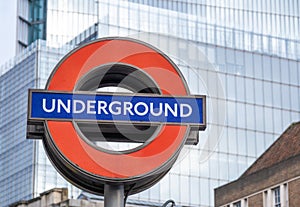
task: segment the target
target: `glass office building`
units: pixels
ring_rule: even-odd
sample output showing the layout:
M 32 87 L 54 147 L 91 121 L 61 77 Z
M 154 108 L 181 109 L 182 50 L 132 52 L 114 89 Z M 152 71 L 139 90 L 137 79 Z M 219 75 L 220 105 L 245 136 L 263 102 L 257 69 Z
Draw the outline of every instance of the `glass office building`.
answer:
M 27 101 L 29 88 L 43 88 L 50 72 L 49 68 L 53 68 L 61 56 L 67 52 L 69 48 L 65 47 L 57 49 L 53 48 L 49 51 L 44 42 L 38 40 L 25 49 L 22 54 L 17 55 L 12 61 L 1 67 L 0 80 L 0 115 L 0 186 L 1 191 L 0 200 L 0 206 L 6 206 L 20 200 L 32 198 L 40 193 L 57 186 L 62 186 L 69 187 L 71 195 L 77 195 L 79 190 L 72 187 L 62 177 L 58 175 L 45 154 L 42 144 L 42 142 L 34 140 L 26 140 Z
M 64 54 L 77 44 L 99 37 L 112 36 L 128 36 L 140 39 L 155 45 L 166 53 L 176 62 L 186 79 L 193 94 L 207 94 L 208 111 L 207 115 L 208 123 L 206 131 L 200 133 L 200 140 L 198 146 L 186 146 L 179 160 L 165 178 L 150 189 L 130 198 L 146 201 L 162 202 L 171 198 L 181 205 L 192 206 L 213 206 L 213 189 L 235 179 L 265 151 L 291 122 L 300 120 L 300 60 L 299 23 L 300 6 L 297 0 L 229 0 L 223 1 L 169 0 L 54 0 L 19 0 L 18 34 L 18 54 L 15 59 L 1 68 L 0 85 L 0 203 L 4 206 L 21 199 L 27 199 L 53 187 L 69 186 L 72 195 L 76 196 L 80 191 L 70 185 L 56 173 L 44 153 L 41 141 L 25 140 L 26 118 L 27 88 L 43 87 L 53 67 Z

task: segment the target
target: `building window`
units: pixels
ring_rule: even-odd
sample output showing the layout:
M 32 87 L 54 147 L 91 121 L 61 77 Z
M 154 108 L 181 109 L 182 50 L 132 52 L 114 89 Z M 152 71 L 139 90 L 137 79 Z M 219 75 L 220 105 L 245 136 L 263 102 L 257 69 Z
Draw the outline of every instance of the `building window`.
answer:
M 29 3 L 29 21 L 28 40 L 28 45 L 38 39 L 42 39 L 45 40 L 46 38 L 46 27 L 47 7 L 47 0 L 30 0 Z
M 232 205 L 235 207 L 241 207 L 241 201 L 239 201 L 235 203 Z
M 277 187 L 273 189 L 273 195 L 274 207 L 281 207 L 280 192 L 280 187 Z

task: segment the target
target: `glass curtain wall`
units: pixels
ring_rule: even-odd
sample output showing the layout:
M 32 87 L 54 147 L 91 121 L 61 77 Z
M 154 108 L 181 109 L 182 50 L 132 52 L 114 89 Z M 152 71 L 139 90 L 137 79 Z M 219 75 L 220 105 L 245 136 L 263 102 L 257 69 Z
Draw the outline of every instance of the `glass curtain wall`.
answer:
M 117 35 L 139 37 L 139 33 L 146 32 L 170 35 L 179 39 L 188 40 L 180 49 L 181 53 L 177 54 L 177 59 L 182 59 L 186 54 L 187 45 L 194 44 L 206 55 L 213 67 L 205 68 L 174 60 L 178 64 L 191 88 L 192 93 L 208 95 L 208 103 L 215 102 L 224 106 L 225 120 L 211 119 L 210 115 L 221 112 L 213 111 L 213 105 L 208 106 L 208 131 L 200 133 L 200 144 L 196 147 L 187 147 L 180 160 L 167 176 L 158 184 L 149 190 L 132 197 L 134 198 L 161 202 L 172 197 L 182 205 L 195 206 L 213 206 L 213 188 L 238 178 L 250 164 L 254 162 L 292 122 L 298 121 L 300 117 L 299 96 L 299 60 L 300 55 L 297 49 L 299 45 L 298 34 L 299 15 L 294 11 L 298 11 L 298 1 L 277 1 L 273 3 L 269 1 L 226 1 L 222 3 L 213 1 L 206 2 L 192 1 L 124 1 L 120 0 L 110 1 L 103 0 L 98 2 L 101 9 L 99 16 L 99 36 L 113 36 Z M 217 82 L 221 83 L 224 96 L 220 96 L 221 92 L 213 93 L 209 90 Z M 283 31 L 281 25 L 287 24 L 293 24 Z M 276 8 L 285 7 L 282 12 Z M 216 134 L 212 128 L 219 129 Z M 170 45 L 170 50 L 175 46 Z M 276 25 L 273 29 L 270 25 Z
M 48 0 L 47 19 L 47 27 L 46 38 L 50 46 L 57 47 L 61 46 L 65 44 L 96 23 L 97 23 L 97 11 L 98 13 L 97 2 L 94 0 Z
M 102 0 L 99 5 L 101 10 L 99 22 L 104 24 L 104 27 L 108 25 L 116 26 L 115 30 L 125 27 L 139 31 L 149 31 L 157 33 L 171 34 L 186 39 L 224 46 L 234 48 L 276 55 L 289 58 L 298 58 L 300 54 L 299 51 L 299 15 L 300 6 L 298 1 L 294 0 L 278 0 L 274 1 L 268 0 L 261 1 L 243 0 L 209 1 L 196 1 L 190 0 L 172 1 L 154 0 L 156 1 L 144 0 L 116 0 L 112 1 Z
M 0 163 L 0 197 L 0 202 L 1 206 L 5 207 L 17 201 L 26 200 L 39 196 L 39 194 L 47 190 L 57 187 L 69 187 L 69 197 L 77 197 L 81 191 L 73 187 L 56 172 L 46 155 L 41 140 L 26 140 L 28 90 L 30 88 L 44 88 L 47 80 L 53 68 L 62 56 L 68 52 L 73 47 L 67 46 L 59 48 L 52 48 L 48 47 L 45 41 L 37 40 L 24 51 L 13 59 L 9 64 L 3 65 L 0 69 Z
M 26 140 L 25 137 L 26 131 L 27 107 L 27 88 L 35 86 L 35 69 L 36 59 L 34 53 L 29 53 L 25 60 L 24 58 L 7 71 L 2 73 L 5 69 L 1 68 L 0 83 L 0 192 L 1 190 L 0 201 L 1 206 L 6 206 L 11 203 L 18 201 L 15 199 L 28 199 L 32 198 L 33 187 L 34 151 L 34 144 L 32 140 Z

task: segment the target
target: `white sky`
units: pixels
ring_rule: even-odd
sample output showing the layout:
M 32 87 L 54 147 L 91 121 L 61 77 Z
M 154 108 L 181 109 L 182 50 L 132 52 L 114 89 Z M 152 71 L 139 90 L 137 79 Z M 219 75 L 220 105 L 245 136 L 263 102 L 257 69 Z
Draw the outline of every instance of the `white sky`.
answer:
M 16 23 L 17 17 L 16 19 L 17 13 L 17 0 L 0 0 L 0 53 L 0 65 L 2 65 L 7 61 L 15 56 L 16 40 Z

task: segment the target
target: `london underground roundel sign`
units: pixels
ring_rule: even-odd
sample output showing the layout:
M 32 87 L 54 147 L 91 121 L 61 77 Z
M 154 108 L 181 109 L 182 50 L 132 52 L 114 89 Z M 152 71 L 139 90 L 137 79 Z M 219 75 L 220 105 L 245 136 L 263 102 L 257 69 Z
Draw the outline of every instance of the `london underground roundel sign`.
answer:
M 198 130 L 204 130 L 206 126 L 205 109 L 205 96 L 193 96 L 189 94 L 189 90 L 184 79 L 176 65 L 165 55 L 157 49 L 143 42 L 127 38 L 105 38 L 84 45 L 72 51 L 64 57 L 54 69 L 47 83 L 45 90 L 29 90 L 28 130 L 27 138 L 42 138 L 47 154 L 54 165 L 63 176 L 75 185 L 90 192 L 103 195 L 105 184 L 123 184 L 125 192 L 131 194 L 139 192 L 151 186 L 160 180 L 172 166 L 184 144 L 197 144 Z M 136 144 L 133 148 L 119 150 L 103 147 L 102 143 L 107 144 L 111 143 Z M 118 87 L 122 92 L 114 93 L 109 91 Z

